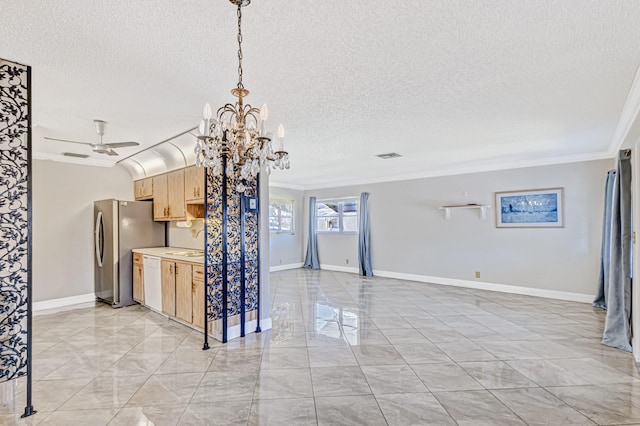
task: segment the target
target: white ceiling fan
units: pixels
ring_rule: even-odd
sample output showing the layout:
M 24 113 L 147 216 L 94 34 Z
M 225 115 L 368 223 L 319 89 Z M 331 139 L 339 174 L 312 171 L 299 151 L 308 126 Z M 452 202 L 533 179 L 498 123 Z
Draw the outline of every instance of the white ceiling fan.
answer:
M 93 152 L 101 154 L 105 154 L 111 156 L 117 156 L 118 154 L 113 148 L 120 148 L 138 146 L 139 142 L 124 142 L 104 143 L 103 138 L 105 131 L 106 122 L 101 120 L 94 120 L 97 132 L 100 137 L 100 143 L 81 142 L 55 138 L 45 137 L 44 139 L 55 141 L 87 145 L 92 147 Z

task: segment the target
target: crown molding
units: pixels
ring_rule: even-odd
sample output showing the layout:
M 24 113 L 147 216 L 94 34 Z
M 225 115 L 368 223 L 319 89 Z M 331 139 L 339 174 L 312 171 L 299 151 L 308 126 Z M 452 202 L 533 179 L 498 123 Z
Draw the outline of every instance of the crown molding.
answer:
M 32 159 L 41 160 L 46 160 L 64 163 L 68 163 L 89 166 L 107 167 L 108 168 L 115 166 L 116 163 L 110 161 L 91 158 L 79 158 L 69 157 L 59 154 L 48 153 L 40 152 L 33 152 Z
M 638 68 L 627 97 L 611 141 L 609 147 L 609 155 L 616 156 L 618 151 L 625 145 L 631 146 L 636 142 L 635 140 L 629 141 L 628 140 L 632 128 L 640 125 L 640 68 Z
M 617 151 L 612 154 L 605 152 L 572 155 L 568 156 L 548 158 L 536 160 L 524 160 L 505 163 L 487 163 L 470 166 L 455 166 L 416 173 L 363 179 L 357 179 L 319 184 L 304 185 L 304 191 L 311 190 L 332 188 L 399 181 L 456 175 L 460 175 L 504 170 L 572 163 L 615 158 Z
M 303 185 L 299 185 L 283 183 L 269 181 L 269 187 L 281 188 L 288 189 L 303 191 L 307 188 Z

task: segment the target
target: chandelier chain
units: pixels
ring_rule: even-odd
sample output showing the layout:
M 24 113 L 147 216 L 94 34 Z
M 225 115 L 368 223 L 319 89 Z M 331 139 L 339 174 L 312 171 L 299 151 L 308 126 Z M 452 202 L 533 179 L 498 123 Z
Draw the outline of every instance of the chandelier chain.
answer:
M 244 104 L 243 99 L 250 93 L 243 86 L 243 36 L 241 27 L 242 15 L 242 7 L 248 5 L 252 0 L 230 0 L 232 4 L 237 5 L 238 79 L 237 87 L 231 90 L 232 95 L 237 98 L 235 104 L 227 103 L 217 111 L 217 119 L 213 120 L 211 106 L 207 103 L 203 110 L 203 118 L 199 127 L 200 134 L 194 147 L 196 167 L 206 167 L 216 176 L 234 177 L 238 179 L 236 189 L 238 193 L 246 191 L 246 183 L 248 179 L 256 178 L 263 169 L 269 175 L 272 169 L 284 170 L 291 168 L 288 154 L 283 148 L 284 131 L 281 124 L 278 130 L 279 146 L 277 151 L 274 151 L 270 135 L 265 128 L 268 112 L 266 104 L 260 109 L 255 108 L 248 104 Z
M 244 88 L 242 79 L 243 77 L 242 58 L 243 60 L 242 43 L 243 40 L 241 26 L 242 13 L 241 8 L 242 2 L 238 2 L 237 16 L 238 18 L 238 34 L 237 38 L 238 44 L 238 59 L 239 63 L 238 68 L 238 74 L 239 78 L 237 88 Z

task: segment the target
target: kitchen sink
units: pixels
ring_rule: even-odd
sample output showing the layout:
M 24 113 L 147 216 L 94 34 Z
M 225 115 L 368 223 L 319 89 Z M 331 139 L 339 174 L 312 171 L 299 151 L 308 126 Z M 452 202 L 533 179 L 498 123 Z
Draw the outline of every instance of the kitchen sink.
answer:
M 190 257 L 195 257 L 193 258 L 200 257 L 204 257 L 204 253 L 202 252 L 191 252 L 186 254 L 183 256 Z
M 192 257 L 203 257 L 205 252 L 201 251 L 173 251 L 171 252 L 166 252 L 167 255 L 179 256 Z

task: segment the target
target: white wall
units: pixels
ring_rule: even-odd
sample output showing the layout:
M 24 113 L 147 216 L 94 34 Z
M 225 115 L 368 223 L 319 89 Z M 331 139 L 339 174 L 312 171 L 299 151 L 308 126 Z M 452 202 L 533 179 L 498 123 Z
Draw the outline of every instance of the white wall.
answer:
M 204 227 L 204 223 L 203 219 L 192 220 L 192 224 L 191 228 L 182 228 L 177 226 L 177 222 L 168 222 L 167 227 L 168 246 L 204 250 L 204 242 L 205 232 L 203 231 Z M 195 230 L 198 234 L 195 238 L 191 232 Z
M 275 267 L 290 265 L 298 265 L 303 262 L 304 253 L 302 248 L 303 230 L 302 226 L 303 222 L 303 209 L 304 191 L 277 187 L 269 187 L 269 198 L 272 200 L 293 200 L 294 204 L 294 210 L 293 214 L 294 220 L 294 234 L 290 235 L 278 234 L 270 235 L 270 266 Z
M 319 199 L 356 196 L 365 191 L 370 192 L 370 205 L 372 266 L 374 270 L 500 284 L 591 295 L 595 293 L 599 268 L 604 183 L 607 170 L 615 167 L 612 159 L 577 163 L 432 178 L 305 191 L 305 219 L 308 197 L 314 195 Z M 545 188 L 564 187 L 565 228 L 509 229 L 495 227 L 495 208 L 490 209 L 487 220 L 481 222 L 478 210 L 452 210 L 450 221 L 445 221 L 439 206 L 448 204 L 479 203 L 494 205 L 494 192 Z M 320 234 L 317 238 L 320 264 L 342 268 L 357 267 L 357 236 Z M 475 278 L 475 271 L 480 271 L 480 279 Z
M 106 168 L 38 160 L 33 160 L 33 298 L 35 302 L 87 294 L 94 292 L 93 209 L 93 201 L 110 198 L 133 200 L 133 184 L 129 173 L 120 167 Z

